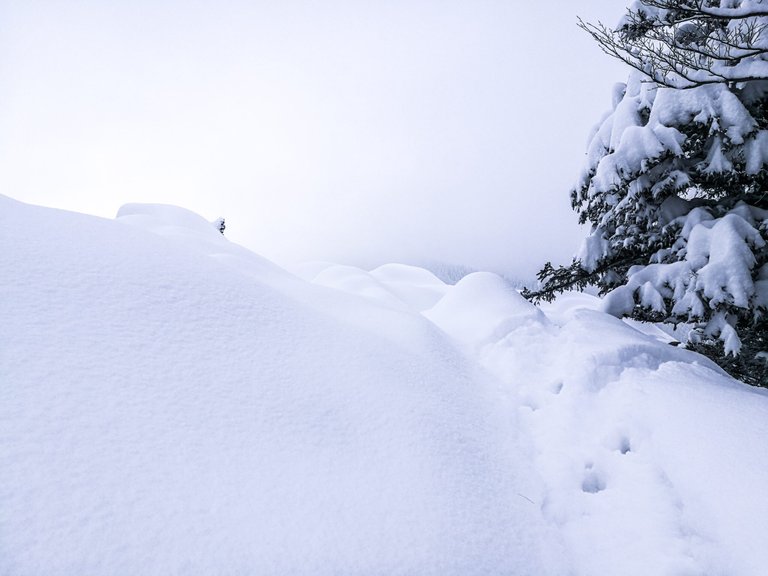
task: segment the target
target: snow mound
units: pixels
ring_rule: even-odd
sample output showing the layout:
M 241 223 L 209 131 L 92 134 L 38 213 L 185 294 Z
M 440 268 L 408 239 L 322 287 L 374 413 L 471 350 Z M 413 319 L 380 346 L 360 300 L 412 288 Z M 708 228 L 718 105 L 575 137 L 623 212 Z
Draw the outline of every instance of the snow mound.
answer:
M 768 528 L 768 500 L 760 484 L 768 481 L 768 451 L 760 440 L 768 433 L 768 394 L 733 381 L 704 357 L 663 343 L 617 319 L 589 308 L 595 303 L 571 297 L 572 309 L 559 305 L 560 325 L 522 324 L 480 351 L 477 359 L 518 398 L 520 422 L 530 434 L 534 468 L 545 486 L 535 503 L 562 541 L 569 573 L 581 575 L 612 574 L 635 576 L 678 574 L 724 574 L 758 576 L 764 572 L 768 554 L 758 541 Z
M 121 207 L 116 216 L 116 221 L 163 237 L 175 245 L 176 249 L 185 251 L 194 257 L 207 256 L 236 270 L 240 273 L 264 281 L 268 279 L 281 281 L 285 279 L 285 272 L 276 265 L 258 255 L 228 241 L 219 230 L 219 220 L 210 222 L 192 211 L 172 205 L 131 203 Z
M 145 204 L 133 203 L 124 205 L 119 209 L 116 217 L 119 221 L 144 228 L 160 235 L 196 235 L 212 239 L 222 239 L 217 222 L 209 222 L 194 212 L 177 206 L 158 204 Z
M 314 261 L 300 264 L 292 268 L 295 274 L 313 283 L 365 298 L 382 306 L 403 311 L 419 312 L 430 308 L 445 295 L 450 287 L 426 269 L 413 266 L 400 264 L 389 264 L 381 266 L 369 272 L 353 266 Z
M 540 310 L 524 299 L 515 288 L 500 276 L 487 272 L 475 272 L 464 277 L 432 308 L 424 312 L 424 316 L 428 318 L 452 337 L 468 346 L 477 347 L 499 339 L 517 327 L 527 324 L 543 324 L 548 322 Z
M 326 263 L 307 264 L 294 275 L 229 242 L 207 221 L 182 209 L 142 205 L 123 208 L 117 221 L 28 206 L 0 197 L 0 354 L 0 574 L 339 574 L 664 576 L 672 574 L 763 576 L 768 557 L 762 538 L 768 530 L 768 448 L 768 393 L 733 381 L 705 358 L 665 343 L 665 336 L 643 325 L 643 332 L 598 310 L 600 299 L 573 293 L 537 310 L 501 276 L 473 272 L 451 287 L 414 266 L 388 265 L 372 271 Z
M 360 296 L 386 307 L 394 309 L 407 310 L 407 305 L 394 294 L 384 285 L 367 272 L 357 267 L 344 265 L 335 265 L 324 268 L 311 280 L 316 284 L 340 290 L 349 294 Z
M 370 272 L 371 276 L 383 284 L 401 300 L 410 306 L 413 310 L 422 311 L 432 307 L 447 293 L 449 286 L 431 272 L 423 268 L 400 264 L 386 264 Z
M 536 482 L 520 452 L 515 424 L 505 413 L 490 382 L 429 321 L 310 284 L 248 256 L 189 212 L 167 207 L 127 207 L 116 221 L 28 206 L 0 196 L 0 314 L 0 471 L 0 574 L 34 574 L 497 574 L 548 573 L 539 535 L 544 526 L 535 508 L 518 494 L 534 493 Z

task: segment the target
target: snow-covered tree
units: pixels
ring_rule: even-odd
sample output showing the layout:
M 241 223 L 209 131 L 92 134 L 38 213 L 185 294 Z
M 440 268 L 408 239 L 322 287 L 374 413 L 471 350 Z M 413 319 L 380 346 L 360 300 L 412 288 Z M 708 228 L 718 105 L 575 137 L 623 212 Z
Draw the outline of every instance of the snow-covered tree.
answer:
M 621 60 L 663 86 L 681 88 L 724 82 L 732 84 L 768 77 L 768 40 L 765 33 L 768 5 L 761 0 L 636 0 L 616 28 L 612 29 L 601 23 L 593 24 L 580 21 L 580 26 L 592 36 L 606 53 Z
M 571 266 L 556 269 L 549 264 L 540 272 L 541 287 L 529 296 L 549 300 L 560 290 L 592 284 L 601 288 L 607 312 L 645 320 L 692 324 L 689 345 L 709 355 L 738 378 L 768 386 L 768 154 L 768 57 L 761 47 L 768 44 L 768 3 L 733 0 L 642 0 L 634 4 L 615 32 L 602 26 L 585 25 L 608 52 L 630 63 L 635 69 L 628 82 L 615 88 L 613 110 L 598 127 L 589 145 L 584 169 L 570 197 L 582 223 L 591 223 L 591 231 Z

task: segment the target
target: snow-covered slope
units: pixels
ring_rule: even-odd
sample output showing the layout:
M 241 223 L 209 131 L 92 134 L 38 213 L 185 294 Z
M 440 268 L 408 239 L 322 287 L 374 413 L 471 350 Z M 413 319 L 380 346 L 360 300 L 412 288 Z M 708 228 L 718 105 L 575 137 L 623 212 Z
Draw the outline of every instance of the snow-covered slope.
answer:
M 496 400 L 494 390 L 429 321 L 305 283 L 226 241 L 214 228 L 192 213 L 167 207 L 127 207 L 116 221 L 27 206 L 1 197 L 2 283 L 0 442 L 0 574 L 482 574 L 539 570 L 536 511 L 517 493 L 529 490 L 530 463 L 519 458 L 514 426 Z
M 391 264 L 371 272 L 328 264 L 307 265 L 295 276 L 227 240 L 199 216 L 175 207 L 129 205 L 113 221 L 26 205 L 0 197 L 0 574 L 390 574 L 761 575 L 768 559 L 760 538 L 768 531 L 768 448 L 768 396 L 733 382 L 700 357 L 675 348 L 592 309 L 588 297 L 565 299 L 543 313 L 529 305 L 500 277 L 478 272 L 450 287 L 422 269 Z

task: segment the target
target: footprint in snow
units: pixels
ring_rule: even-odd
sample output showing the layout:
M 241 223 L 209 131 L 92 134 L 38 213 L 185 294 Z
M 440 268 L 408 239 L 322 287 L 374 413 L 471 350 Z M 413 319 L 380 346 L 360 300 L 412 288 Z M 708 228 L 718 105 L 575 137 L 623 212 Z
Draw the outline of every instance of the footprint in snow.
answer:
M 582 492 L 589 493 L 595 494 L 600 492 L 606 488 L 606 484 L 604 478 L 597 472 L 591 468 L 591 465 L 587 465 L 586 469 L 586 473 L 582 482 Z

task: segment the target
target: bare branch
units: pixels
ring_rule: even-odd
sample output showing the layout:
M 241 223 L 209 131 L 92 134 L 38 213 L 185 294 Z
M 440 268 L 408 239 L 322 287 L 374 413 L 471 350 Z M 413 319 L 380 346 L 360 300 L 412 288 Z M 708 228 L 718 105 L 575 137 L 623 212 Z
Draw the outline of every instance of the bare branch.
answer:
M 600 22 L 594 24 L 578 19 L 578 25 L 595 39 L 602 51 L 639 71 L 661 86 L 683 89 L 709 84 L 723 83 L 734 84 L 761 79 L 768 79 L 768 39 L 764 38 L 768 33 L 768 10 L 733 8 L 722 8 L 707 5 L 701 0 L 641 0 L 638 7 L 627 11 L 622 25 L 617 29 L 610 28 Z

